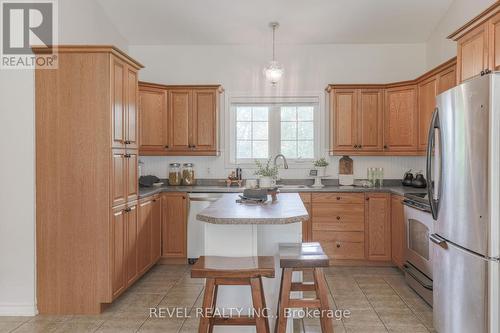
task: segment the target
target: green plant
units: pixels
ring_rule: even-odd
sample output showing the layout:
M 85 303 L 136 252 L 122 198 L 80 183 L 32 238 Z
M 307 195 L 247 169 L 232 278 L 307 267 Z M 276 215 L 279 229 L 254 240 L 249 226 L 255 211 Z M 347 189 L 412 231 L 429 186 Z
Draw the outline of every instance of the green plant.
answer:
M 257 170 L 254 175 L 256 175 L 264 177 L 276 177 L 278 174 L 278 167 L 276 166 L 271 166 L 271 158 L 269 158 L 265 164 L 258 160 L 255 160 L 256 166 L 257 166 Z
M 314 166 L 317 167 L 327 167 L 329 164 L 324 157 L 323 157 L 315 161 L 314 162 Z

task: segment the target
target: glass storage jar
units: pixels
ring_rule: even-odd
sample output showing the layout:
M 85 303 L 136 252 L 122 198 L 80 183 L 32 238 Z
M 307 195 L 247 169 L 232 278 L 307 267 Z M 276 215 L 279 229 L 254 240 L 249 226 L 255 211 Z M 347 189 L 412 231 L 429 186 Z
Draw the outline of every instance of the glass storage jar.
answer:
M 169 174 L 168 181 L 169 185 L 173 186 L 177 186 L 181 184 L 181 181 L 182 177 L 181 172 L 180 163 L 172 163 L 168 165 L 170 166 L 169 167 L 168 176 Z
M 182 180 L 184 185 L 194 185 L 196 180 L 195 181 L 194 164 L 192 163 L 184 163 L 183 165 L 182 176 Z

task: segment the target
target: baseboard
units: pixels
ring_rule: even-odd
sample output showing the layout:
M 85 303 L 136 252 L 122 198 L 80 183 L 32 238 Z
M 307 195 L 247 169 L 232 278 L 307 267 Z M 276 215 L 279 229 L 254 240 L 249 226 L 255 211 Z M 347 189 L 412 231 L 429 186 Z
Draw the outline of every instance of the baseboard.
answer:
M 28 304 L 18 303 L 4 304 L 0 303 L 0 316 L 34 316 L 38 314 L 36 304 Z

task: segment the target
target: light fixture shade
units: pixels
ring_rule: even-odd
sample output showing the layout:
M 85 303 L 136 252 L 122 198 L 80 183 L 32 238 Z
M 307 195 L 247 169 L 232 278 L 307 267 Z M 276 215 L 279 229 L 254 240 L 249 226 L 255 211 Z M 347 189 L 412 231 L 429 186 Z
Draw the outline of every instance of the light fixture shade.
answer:
M 283 68 L 277 61 L 273 60 L 274 61 L 270 61 L 268 66 L 263 71 L 267 81 L 274 85 L 278 83 L 284 73 L 284 69 Z

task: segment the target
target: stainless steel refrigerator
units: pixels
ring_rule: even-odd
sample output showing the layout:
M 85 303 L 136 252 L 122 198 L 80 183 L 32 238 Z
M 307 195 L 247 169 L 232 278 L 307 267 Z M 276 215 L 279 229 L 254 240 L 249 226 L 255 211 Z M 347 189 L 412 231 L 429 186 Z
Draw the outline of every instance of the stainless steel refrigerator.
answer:
M 427 152 L 427 177 L 431 184 L 428 188 L 432 214 L 435 221 L 434 232 L 430 237 L 433 244 L 433 312 L 435 329 L 440 333 L 500 332 L 499 324 L 500 272 L 500 222 L 500 73 L 494 73 L 473 79 L 443 93 L 437 97 L 437 107 L 433 115 L 429 132 L 429 140 Z

